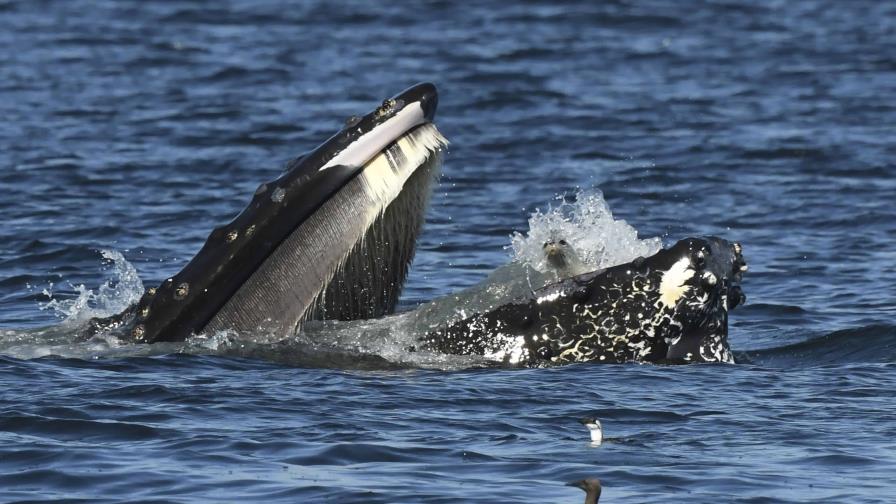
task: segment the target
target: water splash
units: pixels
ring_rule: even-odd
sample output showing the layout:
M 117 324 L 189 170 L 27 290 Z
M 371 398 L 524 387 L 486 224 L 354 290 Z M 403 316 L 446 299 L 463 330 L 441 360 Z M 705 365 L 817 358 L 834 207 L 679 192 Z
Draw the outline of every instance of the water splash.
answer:
M 144 286 L 135 267 L 125 259 L 120 252 L 112 250 L 101 250 L 100 252 L 106 264 L 106 268 L 111 274 L 111 278 L 101 285 L 95 291 L 86 287 L 82 284 L 72 287 L 77 293 L 76 298 L 55 298 L 52 291 L 53 285 L 43 290 L 43 294 L 50 298 L 48 302 L 40 304 L 40 309 L 53 311 L 63 321 L 63 325 L 77 325 L 95 317 L 107 317 L 122 312 L 129 306 L 138 302 L 144 291 Z
M 529 231 L 524 235 L 516 231 L 511 237 L 511 246 L 514 260 L 545 274 L 551 269 L 543 251 L 544 242 L 564 239 L 576 252 L 589 271 L 601 269 L 628 262 L 640 256 L 645 257 L 655 254 L 662 248 L 661 238 L 638 239 L 637 230 L 625 221 L 615 219 L 600 190 L 578 190 L 573 196 L 557 195 L 558 206 L 550 205 L 544 213 L 538 208 L 529 218 Z

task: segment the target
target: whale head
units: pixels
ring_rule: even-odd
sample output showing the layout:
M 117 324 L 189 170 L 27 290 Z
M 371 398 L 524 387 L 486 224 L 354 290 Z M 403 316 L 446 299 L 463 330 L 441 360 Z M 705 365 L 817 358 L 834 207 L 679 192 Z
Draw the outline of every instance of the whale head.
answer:
M 743 257 L 741 245 L 716 237 L 683 239 L 662 253 L 662 261 L 667 263 L 660 286 L 660 301 L 675 310 L 671 323 L 665 326 L 663 336 L 668 344 L 666 360 L 670 362 L 734 362 L 728 342 L 728 311 L 745 302 L 746 298 L 739 284 L 747 267 Z
M 432 182 L 437 173 L 445 140 L 432 123 L 439 98 L 433 85 L 423 82 L 387 99 L 366 115 L 349 117 L 342 129 L 311 152 L 294 160 L 278 178 L 259 186 L 248 206 L 231 222 L 213 230 L 202 248 L 179 273 L 163 281 L 158 288 L 148 290 L 137 306 L 130 337 L 137 342 L 180 341 L 193 334 L 230 330 L 279 339 L 295 334 L 306 319 L 349 319 L 376 317 L 393 311 L 414 252 Z

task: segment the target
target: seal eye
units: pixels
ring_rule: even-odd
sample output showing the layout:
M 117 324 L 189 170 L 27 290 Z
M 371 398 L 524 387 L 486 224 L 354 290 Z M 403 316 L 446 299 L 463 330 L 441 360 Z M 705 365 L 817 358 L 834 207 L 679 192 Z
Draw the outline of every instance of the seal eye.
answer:
M 558 243 L 562 246 L 566 246 L 567 244 L 567 242 L 565 240 L 561 239 Z
M 545 243 L 544 241 L 543 248 L 549 247 L 548 246 L 553 243 L 550 241 L 546 241 Z

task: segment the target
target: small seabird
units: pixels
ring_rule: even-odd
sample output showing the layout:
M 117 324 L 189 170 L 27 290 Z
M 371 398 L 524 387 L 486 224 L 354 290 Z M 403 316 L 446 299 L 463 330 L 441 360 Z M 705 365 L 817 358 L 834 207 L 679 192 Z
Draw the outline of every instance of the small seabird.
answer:
M 567 483 L 567 486 L 574 486 L 579 488 L 586 492 L 584 504 L 597 504 L 599 500 L 602 491 L 602 487 L 599 479 L 593 478 L 589 478 L 578 481 Z
M 587 427 L 590 432 L 592 444 L 597 445 L 601 445 L 603 437 L 602 432 L 602 426 L 599 420 L 591 417 L 587 417 L 580 420 L 580 422 Z

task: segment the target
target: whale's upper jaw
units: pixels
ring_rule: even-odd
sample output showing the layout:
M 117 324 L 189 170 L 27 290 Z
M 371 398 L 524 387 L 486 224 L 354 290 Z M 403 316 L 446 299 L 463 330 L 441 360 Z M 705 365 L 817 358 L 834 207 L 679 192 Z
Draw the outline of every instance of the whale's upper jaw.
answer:
M 419 132 L 434 119 L 439 96 L 434 85 L 422 82 L 385 101 L 366 115 L 349 119 L 341 130 L 308 154 L 295 160 L 277 179 L 260 185 L 248 206 L 231 222 L 212 231 L 203 247 L 182 271 L 165 281 L 156 289 L 149 289 L 136 307 L 131 338 L 139 342 L 177 341 L 202 331 L 208 325 L 284 241 L 337 195 L 350 199 L 362 190 L 351 184 L 369 163 L 388 150 L 400 149 L 399 141 L 415 130 Z M 420 149 L 436 150 L 446 142 L 432 127 L 426 141 L 417 143 Z M 414 237 L 390 237 L 405 244 L 400 257 L 409 259 L 413 254 Z M 386 279 L 400 287 L 405 272 L 395 267 L 397 278 Z M 349 250 L 332 250 L 342 258 L 359 247 L 349 247 Z M 320 273 L 319 283 L 325 284 L 332 271 Z M 301 315 L 314 307 L 294 306 Z M 265 314 L 267 319 L 280 317 L 279 313 Z M 350 187 L 354 191 L 347 197 L 345 193 Z M 402 161 L 391 157 L 389 163 Z M 326 285 L 308 287 L 326 289 Z M 403 175 L 415 170 L 409 167 Z M 422 208 L 413 208 L 422 214 Z
M 384 100 L 375 110 L 362 117 L 353 117 L 348 119 L 343 129 L 303 159 L 302 163 L 323 170 L 335 166 L 360 167 L 411 129 L 422 124 L 433 121 L 438 102 L 438 96 L 435 86 L 429 83 L 421 83 L 410 88 L 389 99 Z

